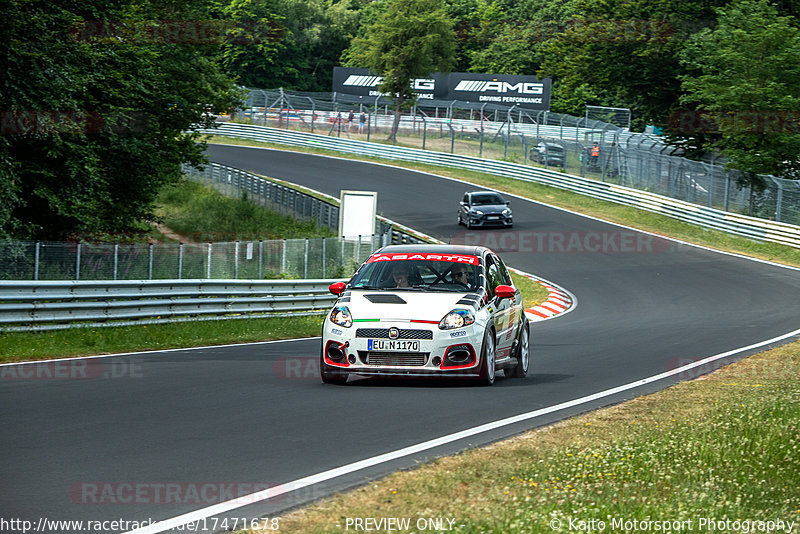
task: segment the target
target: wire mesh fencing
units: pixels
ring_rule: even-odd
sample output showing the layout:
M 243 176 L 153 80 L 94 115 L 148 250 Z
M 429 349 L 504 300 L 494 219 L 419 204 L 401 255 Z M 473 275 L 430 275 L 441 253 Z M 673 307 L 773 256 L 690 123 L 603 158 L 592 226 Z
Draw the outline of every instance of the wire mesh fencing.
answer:
M 413 108 L 399 117 L 397 142 L 405 146 L 553 168 L 594 180 L 622 185 L 721 210 L 792 224 L 800 224 L 800 181 L 762 176 L 763 187 L 750 185 L 739 172 L 717 164 L 682 158 L 677 148 L 666 144 L 660 136 L 644 133 L 632 133 L 626 128 L 591 118 L 604 116 L 597 113 L 579 117 L 492 103 L 422 100 Z M 333 93 L 307 93 L 291 91 L 251 89 L 243 110 L 232 115 L 231 120 L 288 129 L 376 142 L 385 142 L 395 120 L 390 101 L 382 97 L 369 98 Z
M 275 279 L 284 278 L 307 279 L 348 277 L 373 251 L 389 243 L 390 234 L 346 238 L 340 237 L 200 243 L 142 243 L 124 244 L 12 241 L 0 242 L 0 280 L 146 280 L 169 279 Z

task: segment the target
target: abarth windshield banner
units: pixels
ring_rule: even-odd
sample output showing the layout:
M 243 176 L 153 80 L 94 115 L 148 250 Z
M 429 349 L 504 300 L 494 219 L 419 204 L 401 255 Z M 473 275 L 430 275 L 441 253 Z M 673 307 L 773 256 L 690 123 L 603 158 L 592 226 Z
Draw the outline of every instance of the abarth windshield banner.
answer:
M 366 263 L 371 263 L 385 261 L 399 261 L 412 260 L 417 261 L 421 260 L 434 261 L 441 261 L 466 264 L 475 265 L 479 265 L 479 257 L 470 255 L 448 254 L 418 253 L 388 253 L 384 254 L 378 253 L 371 256 Z

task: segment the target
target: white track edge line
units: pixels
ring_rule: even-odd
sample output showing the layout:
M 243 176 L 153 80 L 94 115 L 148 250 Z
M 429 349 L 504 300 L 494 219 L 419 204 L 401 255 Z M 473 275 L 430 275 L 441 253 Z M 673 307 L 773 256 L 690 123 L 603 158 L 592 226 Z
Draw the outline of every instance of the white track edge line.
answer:
M 723 358 L 800 335 L 800 329 L 754 344 L 724 352 L 675 369 L 613 388 L 548 407 L 495 421 L 376 456 L 279 485 L 275 487 L 164 520 L 154 524 L 124 533 L 125 534 L 155 534 L 251 504 L 259 502 L 315 484 L 416 453 L 421 452 L 479 434 L 583 404 L 655 382 Z
M 107 354 L 84 356 L 68 357 L 51 359 L 33 360 L 20 362 L 0 363 L 0 367 L 23 365 L 45 364 L 53 362 L 60 362 L 82 360 L 108 358 L 112 357 L 146 355 L 156 355 L 160 353 L 166 353 L 182 351 L 190 351 L 223 348 L 227 348 L 248 346 L 318 339 L 322 336 L 313 336 L 305 338 L 295 338 L 254 342 L 238 343 L 218 345 L 211 345 L 195 347 L 174 348 L 170 349 L 157 349 L 132 352 Z

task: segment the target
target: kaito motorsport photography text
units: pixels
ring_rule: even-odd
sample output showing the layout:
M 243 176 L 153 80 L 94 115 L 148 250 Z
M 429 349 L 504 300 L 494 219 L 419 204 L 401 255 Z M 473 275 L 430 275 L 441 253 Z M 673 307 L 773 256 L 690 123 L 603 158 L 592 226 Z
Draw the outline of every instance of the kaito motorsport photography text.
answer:
M 777 533 L 790 534 L 795 531 L 796 521 L 789 521 L 778 518 L 770 519 L 721 519 L 706 517 L 673 520 L 669 519 L 631 519 L 619 517 L 613 517 L 603 520 L 594 518 L 584 519 L 576 517 L 562 519 L 556 518 L 550 520 L 549 525 L 552 530 L 563 532 L 655 532 L 687 532 L 720 533 L 739 532 L 744 534 L 755 533 Z

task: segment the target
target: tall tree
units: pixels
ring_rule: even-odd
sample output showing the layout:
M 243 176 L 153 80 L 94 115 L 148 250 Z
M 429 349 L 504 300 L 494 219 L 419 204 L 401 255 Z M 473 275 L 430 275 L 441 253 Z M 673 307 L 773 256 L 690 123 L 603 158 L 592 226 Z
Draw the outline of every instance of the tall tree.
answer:
M 677 121 L 678 134 L 704 136 L 706 148 L 719 150 L 728 159 L 728 166 L 744 171 L 746 176 L 758 183 L 755 174 L 772 174 L 796 179 L 800 173 L 800 29 L 796 17 L 780 16 L 778 10 L 766 0 L 736 0 L 728 7 L 720 9 L 717 27 L 702 30 L 691 39 L 681 55 L 682 63 L 692 72 L 682 77 L 685 94 L 681 101 L 697 107 L 698 114 L 688 113 L 691 120 Z
M 241 22 L 255 30 L 255 35 L 249 37 L 246 30 L 239 43 L 234 40 L 225 42 L 219 50 L 219 60 L 226 72 L 247 87 L 272 89 L 280 87 L 305 91 L 322 91 L 330 88 L 332 68 L 337 65 L 341 52 L 348 46 L 357 26 L 357 10 L 343 2 L 338 3 L 331 0 L 217 0 L 218 4 L 211 11 L 222 19 Z
M 365 36 L 355 38 L 350 48 L 346 53 L 348 66 L 368 67 L 384 78 L 379 90 L 395 97 L 395 115 L 389 139 L 395 142 L 402 109 L 413 104 L 416 98 L 410 83 L 415 78 L 427 76 L 435 72 L 446 72 L 450 70 L 454 60 L 455 48 L 455 31 L 442 0 L 389 0 L 385 10 L 379 17 L 377 21 L 366 28 Z
M 638 128 L 648 124 L 665 122 L 671 111 L 677 107 L 681 91 L 679 76 L 685 72 L 679 61 L 679 55 L 687 38 L 705 26 L 714 24 L 713 7 L 727 4 L 729 0 L 621 0 L 613 2 L 599 2 L 595 0 L 573 0 L 573 17 L 566 21 L 543 47 L 543 59 L 540 74 L 553 77 L 558 83 L 559 98 L 554 98 L 554 103 L 571 101 L 573 105 L 588 95 L 596 95 L 595 99 L 583 103 L 632 108 L 633 127 Z M 577 109 L 556 109 L 556 111 L 578 113 Z
M 0 238 L 63 239 L 77 234 L 127 232 L 140 229 L 143 222 L 153 220 L 153 199 L 162 185 L 181 179 L 181 163 L 201 164 L 203 148 L 192 128 L 213 123 L 206 110 L 224 110 L 234 104 L 233 85 L 200 50 L 209 45 L 208 35 L 214 32 L 189 0 L 179 0 L 165 4 L 143 0 L 116 2 L 100 0 L 6 0 L 0 4 L 0 53 L 5 59 L 0 85 L 0 108 L 2 115 L 0 146 Z

